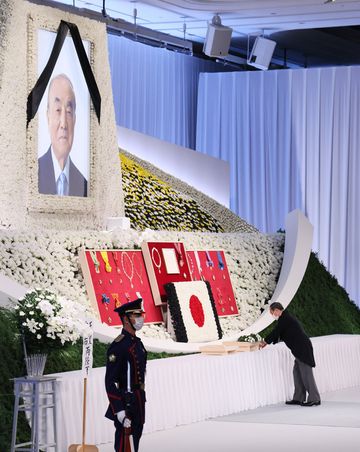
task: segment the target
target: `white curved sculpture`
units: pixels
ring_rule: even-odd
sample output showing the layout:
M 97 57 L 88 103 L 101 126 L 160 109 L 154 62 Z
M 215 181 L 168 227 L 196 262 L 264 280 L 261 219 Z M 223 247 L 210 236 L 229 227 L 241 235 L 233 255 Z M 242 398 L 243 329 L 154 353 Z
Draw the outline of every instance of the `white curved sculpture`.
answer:
M 284 307 L 287 307 L 295 295 L 300 285 L 307 267 L 312 247 L 313 233 L 313 227 L 305 215 L 300 210 L 296 209 L 288 214 L 286 220 L 286 230 L 284 256 L 280 274 L 278 282 L 269 304 L 276 302 L 280 302 Z M 253 324 L 240 333 L 243 335 L 257 333 L 261 331 L 272 323 L 273 319 L 267 309 Z

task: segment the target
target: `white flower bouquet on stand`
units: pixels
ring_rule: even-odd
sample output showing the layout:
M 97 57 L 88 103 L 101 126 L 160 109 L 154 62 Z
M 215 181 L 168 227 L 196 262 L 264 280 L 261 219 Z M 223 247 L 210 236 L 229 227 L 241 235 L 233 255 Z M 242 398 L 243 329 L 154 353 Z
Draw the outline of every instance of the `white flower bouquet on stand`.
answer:
M 24 352 L 27 371 L 29 376 L 39 376 L 43 373 L 47 355 L 53 350 L 62 348 L 74 343 L 90 331 L 85 319 L 89 316 L 86 308 L 79 303 L 70 301 L 63 298 L 48 290 L 35 289 L 27 292 L 23 298 L 19 299 L 15 308 L 17 321 L 23 338 Z

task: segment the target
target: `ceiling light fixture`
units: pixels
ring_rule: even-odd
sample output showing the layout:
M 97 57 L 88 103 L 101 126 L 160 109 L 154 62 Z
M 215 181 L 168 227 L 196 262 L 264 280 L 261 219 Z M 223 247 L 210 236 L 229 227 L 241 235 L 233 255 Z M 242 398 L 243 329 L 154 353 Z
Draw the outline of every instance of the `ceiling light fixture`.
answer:
M 327 0 L 323 2 L 325 3 L 324 4 L 334 3 L 337 1 L 335 0 Z
M 221 20 L 221 16 L 220 18 L 219 14 L 215 14 L 212 19 L 212 25 L 218 26 L 222 26 Z

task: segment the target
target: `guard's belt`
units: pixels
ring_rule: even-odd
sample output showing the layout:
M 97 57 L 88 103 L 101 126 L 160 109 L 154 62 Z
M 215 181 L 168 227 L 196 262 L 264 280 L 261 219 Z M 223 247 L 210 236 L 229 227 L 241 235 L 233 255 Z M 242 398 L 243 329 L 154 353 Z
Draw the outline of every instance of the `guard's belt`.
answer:
M 143 383 L 139 384 L 136 384 L 132 385 L 132 390 L 139 390 L 137 389 L 145 390 L 145 384 Z
M 131 387 L 131 391 L 138 390 L 145 390 L 145 384 L 143 383 L 139 384 L 133 384 Z M 115 384 L 118 389 L 122 389 L 126 391 L 127 389 L 128 388 L 122 387 L 120 387 L 118 383 L 115 383 Z

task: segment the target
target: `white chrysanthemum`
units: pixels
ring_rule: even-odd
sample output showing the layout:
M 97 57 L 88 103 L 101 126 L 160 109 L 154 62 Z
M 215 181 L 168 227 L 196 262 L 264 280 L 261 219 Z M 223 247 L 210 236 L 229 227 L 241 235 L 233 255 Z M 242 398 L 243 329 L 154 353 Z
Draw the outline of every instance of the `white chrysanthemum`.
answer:
M 38 303 L 38 307 L 42 313 L 46 316 L 50 316 L 53 315 L 54 311 L 54 308 L 48 300 L 44 299 Z
M 27 327 L 32 333 L 36 333 L 37 328 L 38 330 L 38 325 L 36 321 L 33 319 L 27 319 L 25 323 Z

